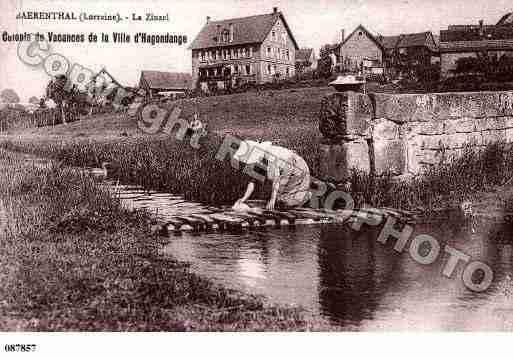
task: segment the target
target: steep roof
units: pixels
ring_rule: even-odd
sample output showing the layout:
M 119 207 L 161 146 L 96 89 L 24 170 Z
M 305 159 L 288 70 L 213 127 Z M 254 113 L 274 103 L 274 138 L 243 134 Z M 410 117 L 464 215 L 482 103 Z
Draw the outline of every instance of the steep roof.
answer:
M 312 54 L 313 50 L 312 48 L 303 48 L 298 50 L 297 50 L 295 55 L 296 61 L 308 61 L 310 58 Z
M 383 36 L 382 38 L 381 36 L 381 41 L 385 49 L 389 50 L 392 49 L 396 48 L 397 45 L 400 39 L 400 36 Z
M 401 35 L 401 39 L 398 45 L 398 47 L 406 48 L 409 47 L 415 47 L 426 46 L 428 42 L 429 36 L 431 36 L 431 32 L 423 32 L 421 33 L 415 33 L 405 34 Z
M 206 23 L 188 48 L 191 49 L 198 49 L 223 46 L 229 46 L 263 42 L 278 19 L 282 20 L 288 33 L 292 40 L 296 49 L 298 49 L 297 43 L 282 13 L 280 12 L 272 12 L 274 13 L 253 16 L 229 19 L 217 21 L 210 21 Z M 233 41 L 228 43 L 219 43 L 216 38 L 219 36 L 218 32 L 229 28 L 231 23 L 233 26 Z
M 499 26 L 508 25 L 513 26 L 513 12 L 510 12 L 502 17 L 497 24 Z
M 359 31 L 361 31 L 367 35 L 379 48 L 383 49 L 383 44 L 368 30 L 361 24 L 354 29 L 352 33 L 347 36 L 341 44 L 336 47 L 341 47 L 351 38 Z
M 384 49 L 390 50 L 396 48 L 402 48 L 417 47 L 426 46 L 433 51 L 437 51 L 437 41 L 431 32 L 423 32 L 421 33 L 415 33 L 403 34 L 396 36 L 383 36 L 379 38 L 383 45 Z M 432 42 L 428 40 L 432 39 Z
M 490 51 L 499 51 L 504 50 L 513 51 L 513 39 L 509 40 L 487 40 L 465 41 L 440 42 L 440 52 L 444 53 L 453 52 L 466 52 L 487 50 Z
M 192 89 L 192 78 L 191 74 L 186 73 L 168 72 L 156 71 L 152 71 L 142 70 L 141 73 L 140 84 L 143 80 L 146 82 L 150 89 L 162 89 L 166 90 L 181 89 Z

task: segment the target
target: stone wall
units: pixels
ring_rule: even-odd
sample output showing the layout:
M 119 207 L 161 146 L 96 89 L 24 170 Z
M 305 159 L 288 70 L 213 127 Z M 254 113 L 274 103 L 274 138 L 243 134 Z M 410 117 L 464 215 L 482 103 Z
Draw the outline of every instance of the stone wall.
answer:
M 423 169 L 459 155 L 467 143 L 478 148 L 496 142 L 513 142 L 513 92 L 476 92 L 472 93 L 408 94 L 374 94 L 348 93 L 345 118 L 346 124 L 346 135 L 336 140 L 327 141 L 321 145 L 321 175 L 326 179 L 337 181 L 344 180 L 352 168 L 358 168 L 366 172 L 373 171 L 378 174 L 390 171 L 395 175 L 416 174 L 421 173 Z

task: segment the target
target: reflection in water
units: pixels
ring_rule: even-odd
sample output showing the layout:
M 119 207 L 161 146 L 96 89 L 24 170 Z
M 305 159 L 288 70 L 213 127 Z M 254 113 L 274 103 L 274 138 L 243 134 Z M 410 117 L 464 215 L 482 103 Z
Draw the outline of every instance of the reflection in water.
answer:
M 513 324 L 513 246 L 508 242 L 497 242 L 487 235 L 471 234 L 466 227 L 455 223 L 448 225 L 418 226 L 413 234 L 429 234 L 440 241 L 442 250 L 438 260 L 433 265 L 421 265 L 411 259 L 407 245 L 404 252 L 399 254 L 393 248 L 395 241 L 391 239 L 384 245 L 376 241 L 378 230 L 356 232 L 341 226 L 320 226 L 264 231 L 233 235 L 215 233 L 197 236 L 185 234 L 179 237 L 170 237 L 170 243 L 164 248 L 164 252 L 191 263 L 192 270 L 231 288 L 265 296 L 270 302 L 287 305 L 292 304 L 302 306 L 314 315 L 352 330 L 380 330 L 389 329 L 445 330 L 512 329 Z M 471 256 L 473 260 L 481 260 L 490 264 L 495 273 L 495 280 L 490 289 L 483 293 L 475 293 L 468 290 L 460 279 L 465 265 L 460 263 L 450 279 L 441 275 L 449 255 L 443 251 L 445 243 Z
M 319 276 L 320 285 L 319 296 L 319 303 L 323 313 L 327 315 L 334 321 L 341 324 L 351 324 L 356 325 L 364 319 L 371 319 L 380 300 L 386 290 L 393 282 L 393 271 L 398 260 L 398 255 L 376 241 L 376 231 L 368 231 L 356 232 L 346 227 L 338 227 L 328 226 L 323 229 L 318 247 L 320 271 Z

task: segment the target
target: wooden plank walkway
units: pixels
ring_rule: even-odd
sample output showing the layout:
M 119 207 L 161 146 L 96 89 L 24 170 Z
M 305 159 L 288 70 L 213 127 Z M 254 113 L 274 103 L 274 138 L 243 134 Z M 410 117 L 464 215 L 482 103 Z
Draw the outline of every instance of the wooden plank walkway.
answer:
M 165 193 L 151 193 L 134 186 L 120 186 L 116 185 L 109 188 L 128 209 L 145 209 L 155 214 L 157 222 L 152 228 L 163 235 L 188 231 L 199 233 L 217 231 L 237 232 L 267 227 L 285 227 L 301 225 L 326 224 L 370 223 L 379 224 L 384 223 L 385 217 L 394 217 L 405 223 L 414 223 L 414 217 L 411 213 L 389 208 L 382 208 L 378 209 L 366 208 L 352 211 L 348 210 L 342 210 L 330 211 L 322 209 L 298 208 L 287 210 L 265 210 L 265 201 L 251 201 L 247 203 L 253 208 L 247 212 L 236 212 L 230 207 L 218 208 L 188 201 L 180 197 Z
M 355 211 L 340 210 L 336 211 L 329 211 L 304 208 L 300 208 L 287 211 L 271 211 L 237 212 L 230 210 L 222 210 L 206 213 L 178 214 L 161 218 L 160 224 L 164 233 L 189 231 L 196 232 L 221 231 L 238 231 L 266 227 L 283 227 L 301 225 L 324 224 L 344 224 L 361 222 L 379 225 L 383 223 L 387 217 L 395 217 L 406 223 L 413 223 L 413 218 L 396 210 L 390 209 L 372 209 L 368 208 Z

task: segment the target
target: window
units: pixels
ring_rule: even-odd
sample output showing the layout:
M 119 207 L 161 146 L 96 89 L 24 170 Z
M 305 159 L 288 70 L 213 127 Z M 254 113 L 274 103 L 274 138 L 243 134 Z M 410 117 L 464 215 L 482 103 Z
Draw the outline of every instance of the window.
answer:
M 251 75 L 251 66 L 250 64 L 246 64 L 245 68 L 246 70 L 246 75 Z
M 273 34 L 271 36 L 273 41 L 276 41 L 276 32 L 274 29 L 271 34 Z
M 267 74 L 271 75 L 269 74 L 271 74 L 271 66 L 269 63 L 267 66 Z
M 241 52 L 242 50 L 242 57 L 246 57 L 246 48 L 242 48 Z
M 287 42 L 287 36 L 286 32 L 283 32 L 281 35 L 283 44 L 286 44 Z
M 238 65 L 234 65 L 234 73 L 238 73 L 239 71 Z
M 251 59 L 253 55 L 253 48 L 251 47 L 249 47 L 249 55 L 248 55 Z
M 288 50 L 286 50 L 286 56 L 287 60 L 291 61 L 290 60 L 290 51 Z
M 229 40 L 230 34 L 228 30 L 224 30 L 222 34 L 222 41 L 225 42 L 229 42 Z
M 271 47 L 267 47 L 267 57 L 271 57 Z
M 201 60 L 204 61 L 205 61 L 205 52 L 203 51 L 201 51 Z
M 217 51 L 215 50 L 212 51 L 212 56 L 213 60 L 216 60 L 217 58 Z
M 290 71 L 289 67 L 286 67 L 286 76 L 289 77 L 290 75 Z

